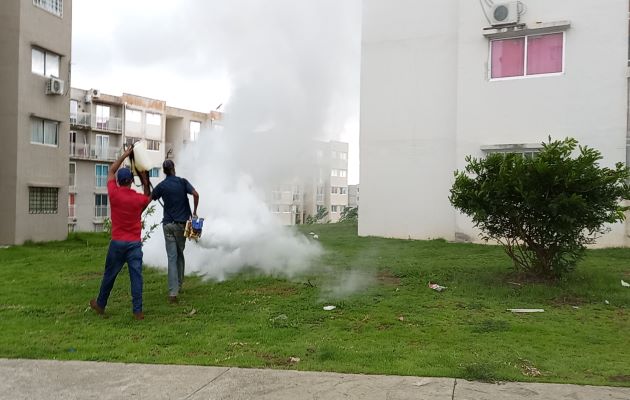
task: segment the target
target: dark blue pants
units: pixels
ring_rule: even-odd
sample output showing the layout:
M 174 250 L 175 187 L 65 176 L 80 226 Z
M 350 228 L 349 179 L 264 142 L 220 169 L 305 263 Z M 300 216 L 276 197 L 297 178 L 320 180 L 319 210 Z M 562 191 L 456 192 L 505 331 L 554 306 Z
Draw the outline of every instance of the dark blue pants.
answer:
M 141 242 L 128 242 L 111 240 L 107 255 L 104 274 L 102 280 L 99 293 L 97 300 L 97 304 L 104 309 L 107 305 L 108 299 L 117 276 L 127 261 L 129 271 L 131 288 L 133 311 L 134 313 L 142 311 L 142 293 L 143 289 L 142 262 L 143 255 Z

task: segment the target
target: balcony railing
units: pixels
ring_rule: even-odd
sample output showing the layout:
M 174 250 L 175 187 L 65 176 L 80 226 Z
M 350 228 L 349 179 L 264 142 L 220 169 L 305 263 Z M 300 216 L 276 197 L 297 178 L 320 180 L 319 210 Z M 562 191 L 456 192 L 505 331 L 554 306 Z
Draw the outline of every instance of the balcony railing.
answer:
M 115 161 L 120 155 L 120 149 L 115 147 L 96 146 L 87 144 L 70 143 L 69 150 L 69 154 L 71 158 L 84 159 L 91 159 L 109 161 Z
M 89 113 L 78 112 L 78 113 L 70 115 L 70 124 L 74 126 L 86 128 L 90 128 L 103 131 L 118 133 L 122 133 L 123 127 L 123 123 L 122 118 L 114 117 L 105 117 L 93 116 Z

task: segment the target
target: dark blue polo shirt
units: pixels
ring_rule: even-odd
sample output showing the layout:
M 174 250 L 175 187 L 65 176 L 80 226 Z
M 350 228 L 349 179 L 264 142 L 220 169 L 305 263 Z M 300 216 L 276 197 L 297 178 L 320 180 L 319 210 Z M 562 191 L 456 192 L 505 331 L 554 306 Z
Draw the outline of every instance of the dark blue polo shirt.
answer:
M 163 219 L 161 223 L 182 222 L 188 221 L 192 214 L 187 194 L 192 194 L 194 190 L 193 186 L 185 179 L 176 176 L 170 175 L 157 185 L 152 192 L 152 199 L 157 200 L 163 197 L 164 205 Z

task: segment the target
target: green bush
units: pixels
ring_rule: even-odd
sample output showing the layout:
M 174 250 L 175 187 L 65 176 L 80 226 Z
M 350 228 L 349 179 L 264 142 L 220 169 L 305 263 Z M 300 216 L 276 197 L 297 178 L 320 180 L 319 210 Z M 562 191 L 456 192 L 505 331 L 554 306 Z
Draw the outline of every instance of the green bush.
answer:
M 343 211 L 341 212 L 339 221 L 340 223 L 347 222 L 354 222 L 358 221 L 358 207 L 345 207 Z
M 593 148 L 579 146 L 575 139 L 570 138 L 560 141 L 552 141 L 550 137 L 539 153 L 532 158 L 512 153 L 493 153 L 482 159 L 467 157 L 465 171 L 455 171 L 455 181 L 449 199 L 454 207 L 471 217 L 473 222 L 484 234 L 484 240 L 492 239 L 500 242 L 518 270 L 541 277 L 556 278 L 574 269 L 577 263 L 583 256 L 585 245 L 590 244 L 607 231 L 605 224 L 624 220 L 624 213 L 628 208 L 621 205 L 620 200 L 630 198 L 630 188 L 627 183 L 630 172 L 622 163 L 617 163 L 614 169 L 599 166 L 598 161 L 602 159 L 601 153 Z M 577 156 L 572 156 L 577 147 Z

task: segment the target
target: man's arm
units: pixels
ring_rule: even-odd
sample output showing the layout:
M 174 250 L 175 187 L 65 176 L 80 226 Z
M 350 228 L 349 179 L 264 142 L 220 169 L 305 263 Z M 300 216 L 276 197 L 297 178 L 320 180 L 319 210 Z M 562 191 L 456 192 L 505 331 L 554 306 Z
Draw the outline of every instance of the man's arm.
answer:
M 115 179 L 115 174 L 122 164 L 122 163 L 133 151 L 133 145 L 129 146 L 125 152 L 111 165 L 108 171 L 107 179 L 108 181 L 114 179 Z
M 144 195 L 148 197 L 151 197 L 151 191 L 150 182 L 149 178 L 148 171 L 144 171 L 142 172 L 138 172 L 138 176 L 140 177 L 141 182 L 143 186 Z
M 193 194 L 194 202 L 194 207 L 193 216 L 197 216 L 197 211 L 199 200 L 199 195 L 197 191 L 193 189 L 192 196 Z

